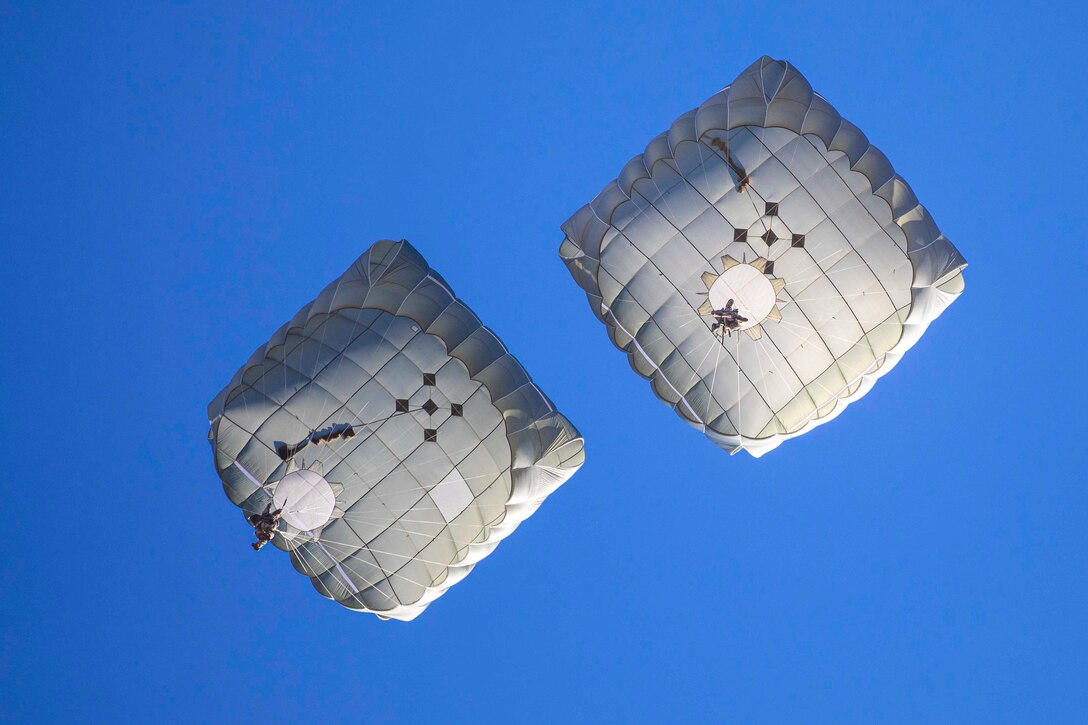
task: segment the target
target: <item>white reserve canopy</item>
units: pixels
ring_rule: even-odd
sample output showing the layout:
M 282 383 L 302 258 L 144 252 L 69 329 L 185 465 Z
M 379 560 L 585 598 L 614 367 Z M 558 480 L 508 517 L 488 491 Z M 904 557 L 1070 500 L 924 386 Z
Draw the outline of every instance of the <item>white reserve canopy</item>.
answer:
M 731 453 L 744 449 L 756 457 L 834 417 L 892 368 L 932 322 L 962 291 L 964 260 L 882 153 L 820 96 L 791 64 L 764 57 L 745 70 L 732 84 L 683 116 L 624 167 L 618 178 L 562 226 L 566 236 L 559 252 L 616 346 L 627 352 L 632 367 L 651 382 L 654 393 L 688 422 Z
M 379 241 L 259 349 L 208 407 L 215 464 L 228 498 L 252 518 L 272 509 L 281 511 L 271 543 L 289 554 L 296 569 L 310 578 L 317 591 L 347 607 L 403 620 L 411 619 L 466 574 L 582 465 L 584 458 L 582 436 L 532 381 L 518 362 L 408 242 Z

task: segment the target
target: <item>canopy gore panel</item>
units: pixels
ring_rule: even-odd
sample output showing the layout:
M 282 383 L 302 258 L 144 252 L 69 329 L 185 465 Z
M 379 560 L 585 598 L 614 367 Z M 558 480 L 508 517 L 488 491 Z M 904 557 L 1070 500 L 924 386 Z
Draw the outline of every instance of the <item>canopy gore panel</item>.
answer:
M 836 416 L 888 372 L 962 290 L 965 261 L 884 156 L 789 64 L 764 57 L 745 70 L 732 84 L 680 118 L 622 170 L 619 177 L 565 223 L 560 254 L 616 346 L 628 353 L 631 365 L 681 417 L 731 453 L 744 449 L 756 457 Z
M 408 242 L 379 241 L 257 351 L 208 407 L 215 464 L 228 497 L 249 516 L 261 514 L 270 503 L 283 510 L 273 541 L 321 593 L 352 609 L 370 611 L 387 618 L 410 620 L 471 570 L 581 466 L 584 459 L 582 436 L 532 381 L 524 369 Z

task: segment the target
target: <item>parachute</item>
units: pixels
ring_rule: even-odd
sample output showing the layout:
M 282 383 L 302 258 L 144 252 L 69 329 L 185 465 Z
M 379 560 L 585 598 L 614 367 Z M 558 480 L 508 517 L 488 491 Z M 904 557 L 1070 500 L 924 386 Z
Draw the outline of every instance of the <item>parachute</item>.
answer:
M 684 115 L 625 166 L 617 178 L 565 223 L 560 255 L 617 347 L 628 353 L 630 364 L 681 417 L 731 453 L 744 450 L 757 457 L 837 416 L 893 367 L 938 315 L 962 292 L 965 261 L 884 156 L 788 63 L 763 57 L 741 73 L 733 83 Z
M 259 348 L 209 406 L 210 434 L 216 468 L 229 499 L 252 521 L 275 527 L 270 544 L 288 552 L 295 568 L 310 578 L 317 591 L 349 608 L 409 621 L 471 570 L 583 464 L 582 436 L 533 382 L 520 364 L 408 242 L 379 241 Z

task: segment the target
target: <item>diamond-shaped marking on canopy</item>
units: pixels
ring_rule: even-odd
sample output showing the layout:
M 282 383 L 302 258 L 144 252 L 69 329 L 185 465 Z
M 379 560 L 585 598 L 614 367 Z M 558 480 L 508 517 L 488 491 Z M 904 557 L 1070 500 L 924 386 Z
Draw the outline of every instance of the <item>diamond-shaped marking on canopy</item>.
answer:
M 777 235 L 773 231 L 769 230 L 761 235 L 762 240 L 769 246 L 773 245 L 778 239 Z
M 429 415 L 433 415 L 437 411 L 439 407 L 432 399 L 427 399 L 421 408 Z
M 778 210 L 779 206 L 778 202 L 765 202 L 765 216 L 769 216 L 774 217 L 778 216 Z
M 796 234 L 796 233 L 792 235 L 791 246 L 795 248 L 803 248 L 805 243 L 805 234 Z
M 437 442 L 437 438 L 438 432 L 436 429 L 424 429 L 424 442 Z
M 748 229 L 735 229 L 734 232 L 733 242 L 745 242 L 747 238 L 748 233 Z

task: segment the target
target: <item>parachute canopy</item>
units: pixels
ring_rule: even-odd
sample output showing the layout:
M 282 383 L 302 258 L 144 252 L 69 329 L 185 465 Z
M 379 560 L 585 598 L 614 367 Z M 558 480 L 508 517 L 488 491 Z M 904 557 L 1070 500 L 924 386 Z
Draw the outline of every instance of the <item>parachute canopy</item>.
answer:
M 788 63 L 763 57 L 699 107 L 679 117 L 669 131 L 658 136 L 597 197 L 566 222 L 560 254 L 616 346 L 627 352 L 633 369 L 650 380 L 654 393 L 687 421 L 731 453 L 743 449 L 756 456 L 835 417 L 889 371 L 963 288 L 964 260 L 884 156 Z
M 466 574 L 580 467 L 584 459 L 582 436 L 530 379 L 520 364 L 407 242 L 379 241 L 259 349 L 208 407 L 215 464 L 228 497 L 250 517 L 282 508 L 273 545 L 290 553 L 292 563 L 323 594 L 350 608 L 404 620 L 411 619 Z

